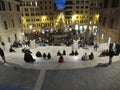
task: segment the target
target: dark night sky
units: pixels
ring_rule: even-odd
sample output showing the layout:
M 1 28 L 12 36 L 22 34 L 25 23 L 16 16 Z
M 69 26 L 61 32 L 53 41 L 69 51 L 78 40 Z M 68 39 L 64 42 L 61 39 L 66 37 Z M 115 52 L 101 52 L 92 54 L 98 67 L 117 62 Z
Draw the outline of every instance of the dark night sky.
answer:
M 59 10 L 63 10 L 64 8 L 65 0 L 54 0 L 54 1 L 56 5 Z

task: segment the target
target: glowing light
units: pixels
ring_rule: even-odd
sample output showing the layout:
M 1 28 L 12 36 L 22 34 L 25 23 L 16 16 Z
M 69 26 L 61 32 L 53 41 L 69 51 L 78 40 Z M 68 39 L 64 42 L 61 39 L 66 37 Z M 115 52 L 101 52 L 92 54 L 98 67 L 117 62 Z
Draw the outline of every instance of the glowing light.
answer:
M 29 28 L 32 29 L 32 25 L 29 25 Z
M 38 4 L 39 3 L 35 2 L 35 5 L 38 6 Z
M 76 20 L 76 15 L 73 15 L 72 18 L 72 20 Z

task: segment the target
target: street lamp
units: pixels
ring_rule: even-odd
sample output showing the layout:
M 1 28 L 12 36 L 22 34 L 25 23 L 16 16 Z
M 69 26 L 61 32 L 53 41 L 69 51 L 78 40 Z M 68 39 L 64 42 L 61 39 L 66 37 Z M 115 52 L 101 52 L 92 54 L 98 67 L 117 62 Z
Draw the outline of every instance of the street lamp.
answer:
M 25 36 L 24 32 L 21 33 L 22 35 L 24 41 L 24 36 Z
M 32 25 L 29 25 L 30 32 L 30 36 L 32 36 Z
M 78 34 L 78 30 L 79 28 L 77 23 L 75 26 L 76 34 Z

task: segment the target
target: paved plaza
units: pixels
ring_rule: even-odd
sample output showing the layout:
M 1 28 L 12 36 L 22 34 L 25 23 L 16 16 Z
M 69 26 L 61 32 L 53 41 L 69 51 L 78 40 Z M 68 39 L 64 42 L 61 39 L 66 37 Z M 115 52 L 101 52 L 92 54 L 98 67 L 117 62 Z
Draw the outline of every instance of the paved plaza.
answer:
M 32 55 L 36 60 L 34 63 L 28 63 L 24 62 L 24 53 L 20 52 L 22 48 L 16 48 L 16 53 L 10 53 L 6 50 L 5 49 L 5 54 L 7 62 L 8 63 L 3 63 L 1 57 L 0 60 L 0 90 L 120 90 L 120 56 L 114 56 L 113 59 L 113 64 L 109 66 L 107 65 L 108 61 L 108 57 L 98 57 L 102 50 L 107 49 L 109 45 L 105 43 L 101 43 L 100 46 L 97 51 L 93 50 L 93 47 L 88 47 L 88 49 L 79 48 L 77 51 L 78 51 L 79 55 L 77 56 L 69 56 L 70 51 L 71 53 L 72 47 L 62 46 L 44 46 L 46 47 L 39 46 L 33 49 L 29 49 L 33 52 Z M 42 54 L 50 52 L 52 56 L 50 60 L 41 58 L 37 58 L 35 55 L 37 51 L 40 51 Z M 93 52 L 95 56 L 94 60 L 83 61 L 81 60 L 82 54 L 83 56 L 86 51 L 89 55 L 92 51 Z M 59 49 L 61 52 L 66 49 L 66 56 L 64 56 L 65 63 L 58 63 L 59 56 L 57 56 L 57 52 Z

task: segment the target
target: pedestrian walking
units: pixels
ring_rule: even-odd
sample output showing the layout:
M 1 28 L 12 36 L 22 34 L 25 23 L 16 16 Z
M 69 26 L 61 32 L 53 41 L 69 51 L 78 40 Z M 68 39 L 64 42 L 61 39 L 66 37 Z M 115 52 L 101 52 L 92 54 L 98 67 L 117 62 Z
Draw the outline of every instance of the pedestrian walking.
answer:
M 2 58 L 4 61 L 5 64 L 6 62 L 5 55 L 4 54 L 4 50 L 3 52 L 2 48 L 0 48 L 0 54 Z
M 94 46 L 94 50 L 98 51 L 97 50 L 98 46 L 97 42 Z
M 115 54 L 115 53 L 112 48 L 111 50 L 110 48 L 109 53 L 109 64 L 108 62 L 109 65 L 112 64 L 112 59 Z

